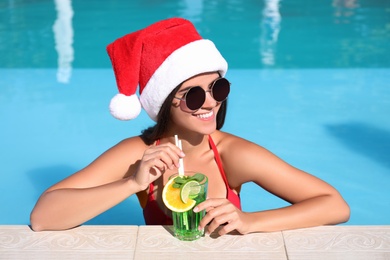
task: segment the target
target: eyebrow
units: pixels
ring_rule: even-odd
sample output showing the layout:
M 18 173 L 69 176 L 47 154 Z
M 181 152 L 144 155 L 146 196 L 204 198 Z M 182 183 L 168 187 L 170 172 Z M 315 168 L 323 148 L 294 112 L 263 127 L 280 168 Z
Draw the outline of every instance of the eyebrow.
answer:
M 183 93 L 189 90 L 191 88 L 196 87 L 198 86 L 189 86 L 187 87 L 186 87 L 178 91 L 178 93 Z
M 178 91 L 177 93 L 183 93 L 187 91 L 191 88 L 196 87 L 201 87 L 198 85 L 194 86 L 188 86 Z M 219 77 L 217 78 L 211 82 L 208 86 L 209 90 L 210 89 L 213 83 L 217 80 L 221 78 L 222 77 Z

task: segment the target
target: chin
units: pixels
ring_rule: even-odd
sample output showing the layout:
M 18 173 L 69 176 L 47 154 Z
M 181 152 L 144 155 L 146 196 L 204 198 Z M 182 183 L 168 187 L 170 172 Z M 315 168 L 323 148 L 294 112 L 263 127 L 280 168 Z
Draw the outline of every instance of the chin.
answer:
M 209 135 L 213 133 L 217 130 L 216 127 L 216 123 L 212 124 L 211 124 L 208 126 L 202 125 L 204 126 L 200 128 L 198 132 L 199 132 L 205 135 Z M 198 127 L 199 129 L 199 126 Z

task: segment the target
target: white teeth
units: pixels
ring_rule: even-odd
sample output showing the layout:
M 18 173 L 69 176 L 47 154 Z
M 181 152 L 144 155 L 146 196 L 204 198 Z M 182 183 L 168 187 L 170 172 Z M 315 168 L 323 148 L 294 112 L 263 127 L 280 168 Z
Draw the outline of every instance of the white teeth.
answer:
M 208 112 L 210 113 L 203 114 L 199 114 L 196 116 L 203 119 L 211 117 L 213 115 L 213 111 Z

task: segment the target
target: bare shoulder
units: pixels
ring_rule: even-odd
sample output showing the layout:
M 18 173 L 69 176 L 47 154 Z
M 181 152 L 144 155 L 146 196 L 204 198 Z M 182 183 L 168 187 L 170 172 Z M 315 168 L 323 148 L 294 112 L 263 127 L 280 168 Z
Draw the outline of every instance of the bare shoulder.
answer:
M 120 141 L 102 153 L 93 163 L 107 157 L 115 157 L 110 159 L 115 160 L 113 161 L 122 160 L 123 158 L 127 158 L 130 159 L 138 156 L 143 153 L 144 150 L 148 147 L 142 140 L 139 136 L 135 136 L 133 137 L 127 138 Z
M 328 194 L 337 193 L 333 187 L 318 178 L 291 165 L 261 146 L 236 136 L 221 132 L 215 132 L 212 137 L 216 144 L 222 160 L 223 166 L 227 176 L 229 183 L 232 187 L 237 187 L 247 182 L 254 182 L 268 191 L 283 199 L 292 203 L 302 201 L 308 198 L 312 198 L 324 194 Z
M 134 136 L 136 137 L 131 137 L 123 140 L 114 146 L 109 150 L 108 151 L 112 150 L 117 151 L 117 150 L 121 152 L 122 153 L 124 152 L 126 156 L 130 155 L 134 155 L 136 156 L 140 154 L 142 155 L 143 153 L 148 147 L 144 142 L 139 136 Z
M 116 168 L 121 167 L 125 168 L 130 166 L 134 164 L 141 159 L 144 152 L 148 147 L 139 136 L 128 138 L 121 141 L 109 149 L 96 159 L 92 164 L 99 164 L 99 166 L 104 168 L 107 167 L 114 167 Z
M 220 131 L 216 131 L 216 132 L 212 134 L 212 137 L 214 142 L 218 148 L 219 154 L 220 152 L 221 156 L 228 157 L 232 155 L 239 154 L 240 154 L 246 151 L 251 148 L 253 149 L 257 149 L 262 151 L 266 151 L 263 147 L 250 141 L 232 134 Z
M 223 162 L 223 166 L 229 178 L 229 183 L 238 185 L 250 181 L 258 181 L 261 176 L 266 176 L 263 174 L 273 171 L 275 167 L 281 169 L 281 167 L 289 167 L 287 164 L 275 155 L 263 147 L 257 144 L 240 137 L 221 131 L 217 131 L 211 136 L 216 145 L 222 161 Z M 240 174 L 234 174 L 240 171 Z

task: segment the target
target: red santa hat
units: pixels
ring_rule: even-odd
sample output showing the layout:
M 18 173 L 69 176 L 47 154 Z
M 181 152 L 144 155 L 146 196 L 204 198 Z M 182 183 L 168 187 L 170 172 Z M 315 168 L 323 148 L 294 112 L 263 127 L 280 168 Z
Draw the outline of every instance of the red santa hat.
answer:
M 122 120 L 128 120 L 136 118 L 139 114 L 142 106 L 153 121 L 157 121 L 157 115 L 164 101 L 174 88 L 184 81 L 195 75 L 206 72 L 218 71 L 223 77 L 227 70 L 227 63 L 211 40 L 203 39 L 190 21 L 180 18 L 170 18 L 153 24 L 141 30 L 123 36 L 107 46 L 107 51 L 111 60 L 119 93 L 114 96 L 110 103 L 110 112 L 116 118 Z M 139 99 L 136 93 L 139 86 Z

